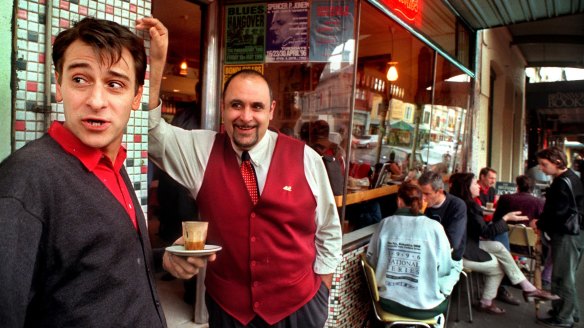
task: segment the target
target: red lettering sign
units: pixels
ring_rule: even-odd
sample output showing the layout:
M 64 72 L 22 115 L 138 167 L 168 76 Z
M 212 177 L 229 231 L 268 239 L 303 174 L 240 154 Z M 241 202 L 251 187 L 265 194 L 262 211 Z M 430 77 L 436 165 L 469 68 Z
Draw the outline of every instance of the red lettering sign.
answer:
M 386 7 L 395 13 L 409 21 L 414 21 L 417 15 L 420 8 L 420 4 L 418 3 L 422 0 L 381 0 L 380 2 Z

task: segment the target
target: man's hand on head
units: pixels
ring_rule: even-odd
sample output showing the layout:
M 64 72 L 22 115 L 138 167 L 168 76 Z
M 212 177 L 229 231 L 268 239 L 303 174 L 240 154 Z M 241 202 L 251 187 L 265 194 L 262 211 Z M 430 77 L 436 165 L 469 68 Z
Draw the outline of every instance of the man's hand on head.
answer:
M 159 102 L 162 79 L 165 65 L 168 47 L 168 30 L 158 19 L 150 17 L 144 17 L 136 21 L 136 29 L 141 30 L 148 31 L 151 39 L 150 46 L 150 72 L 149 79 L 150 83 L 149 94 L 149 102 L 148 107 L 151 110 L 159 106 Z
M 168 46 L 168 31 L 166 27 L 157 19 L 152 17 L 145 17 L 137 20 L 136 23 L 136 28 L 140 30 L 148 31 L 151 39 L 150 50 L 150 64 L 158 63 L 160 62 L 165 63 L 167 54 Z

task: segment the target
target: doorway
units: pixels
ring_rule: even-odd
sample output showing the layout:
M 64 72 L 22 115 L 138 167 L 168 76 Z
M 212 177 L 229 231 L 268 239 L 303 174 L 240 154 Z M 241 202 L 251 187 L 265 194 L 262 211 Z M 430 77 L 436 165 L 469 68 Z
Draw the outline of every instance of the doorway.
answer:
M 161 97 L 163 104 L 162 115 L 165 120 L 181 127 L 191 129 L 200 127 L 201 117 L 200 101 L 201 102 L 200 81 L 203 64 L 202 60 L 202 41 L 201 37 L 204 24 L 202 20 L 206 6 L 195 1 L 181 0 L 152 0 L 152 15 L 159 19 L 167 28 L 169 32 L 169 48 L 161 88 Z

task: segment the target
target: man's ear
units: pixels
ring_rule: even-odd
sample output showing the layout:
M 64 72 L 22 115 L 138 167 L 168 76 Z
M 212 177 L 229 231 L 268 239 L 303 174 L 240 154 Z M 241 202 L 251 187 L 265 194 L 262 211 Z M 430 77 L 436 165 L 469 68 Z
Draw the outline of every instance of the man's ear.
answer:
M 63 99 L 62 94 L 60 88 L 61 88 L 60 86 L 59 73 L 57 72 L 55 72 L 56 90 L 55 98 L 57 102 L 61 102 Z
M 276 102 L 277 101 L 273 100 L 270 106 L 270 109 L 269 120 L 272 120 L 273 119 L 273 115 L 276 107 Z
M 132 104 L 132 110 L 138 110 L 141 106 L 141 99 L 143 92 L 143 86 L 139 86 L 133 99 Z

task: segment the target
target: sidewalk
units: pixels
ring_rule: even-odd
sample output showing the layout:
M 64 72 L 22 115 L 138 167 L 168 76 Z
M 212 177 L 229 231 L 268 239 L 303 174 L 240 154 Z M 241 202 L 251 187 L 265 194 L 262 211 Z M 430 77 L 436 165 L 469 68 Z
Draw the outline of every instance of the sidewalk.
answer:
M 193 322 L 193 306 L 186 304 L 183 300 L 184 289 L 182 280 L 177 279 L 170 281 L 163 281 L 158 278 L 157 281 L 157 287 L 167 322 L 168 328 L 208 328 L 207 324 L 200 325 Z
M 515 306 L 496 301 L 497 305 L 507 310 L 507 313 L 503 315 L 491 315 L 473 311 L 473 323 L 468 323 L 468 312 L 464 297 L 460 312 L 460 321 L 455 323 L 456 311 L 456 305 L 454 302 L 447 328 L 511 328 L 544 327 L 537 324 L 535 318 L 535 308 L 533 303 L 524 303 L 522 297 L 520 290 L 513 288 L 508 289 L 514 296 L 522 301 L 521 305 Z M 209 326 L 196 324 L 192 321 L 193 307 L 183 302 L 183 286 L 182 281 L 178 280 L 170 281 L 165 281 L 157 280 L 158 289 L 162 302 L 169 328 L 206 328 Z M 579 290 L 580 300 L 580 304 L 584 306 L 584 270 L 579 271 L 578 281 L 582 282 Z M 540 315 L 545 316 L 549 307 L 549 303 L 543 303 L 540 308 Z
M 536 322 L 535 307 L 533 303 L 525 303 L 520 290 L 516 288 L 507 288 L 514 296 L 521 301 L 521 305 L 517 306 L 510 305 L 495 300 L 496 304 L 507 311 L 504 315 L 494 315 L 473 311 L 473 323 L 468 323 L 468 312 L 465 299 L 461 305 L 460 321 L 455 323 L 456 311 L 456 305 L 454 302 L 447 328 L 509 328 L 546 327 Z M 584 270 L 581 265 L 577 274 L 578 292 L 580 307 L 583 311 L 584 301 Z M 539 316 L 543 318 L 547 317 L 547 312 L 551 305 L 549 302 L 540 304 Z M 578 328 L 578 323 L 573 326 Z

